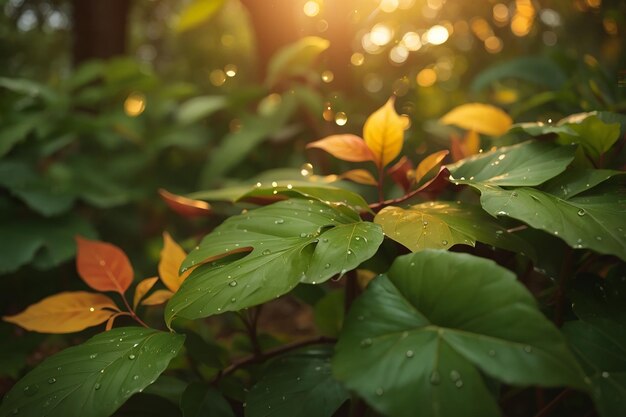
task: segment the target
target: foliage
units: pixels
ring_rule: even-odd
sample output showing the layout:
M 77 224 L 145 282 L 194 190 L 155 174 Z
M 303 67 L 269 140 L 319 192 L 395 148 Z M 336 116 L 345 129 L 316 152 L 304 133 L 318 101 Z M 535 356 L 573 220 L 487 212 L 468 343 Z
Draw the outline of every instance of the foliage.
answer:
M 576 158 L 597 162 L 614 145 L 616 124 L 606 123 L 592 114 L 559 123 L 553 141 L 530 140 L 473 155 L 443 167 L 424 181 L 447 157 L 445 150 L 426 157 L 415 167 L 406 156 L 386 170 L 400 155 L 406 121 L 396 113 L 392 98 L 365 122 L 364 139 L 351 135 L 330 136 L 309 145 L 351 163 L 370 163 L 366 180 L 358 183 L 377 186 L 380 198 L 369 204 L 360 195 L 340 187 L 293 179 L 198 193 L 186 197 L 169 194 L 165 198 L 180 211 L 198 207 L 200 199 L 248 206 L 216 227 L 188 254 L 165 232 L 158 276 L 137 282 L 132 307 L 126 295 L 135 278 L 129 258 L 115 245 L 78 237 L 77 271 L 86 284 L 100 293 L 68 292 L 53 295 L 4 320 L 34 331 L 53 333 L 73 332 L 108 321 L 107 332 L 50 357 L 28 374 L 6 396 L 0 413 L 66 415 L 80 408 L 83 415 L 109 416 L 134 393 L 142 391 L 165 371 L 170 360 L 187 373 L 194 369 L 213 383 L 212 388 L 193 382 L 176 398 L 184 415 L 238 415 L 245 406 L 245 416 L 276 416 L 341 415 L 361 402 L 385 416 L 409 416 L 419 404 L 427 415 L 499 416 L 498 398 L 516 392 L 516 386 L 563 387 L 584 398 L 589 393 L 602 417 L 618 416 L 623 410 L 619 392 L 622 368 L 618 354 L 612 359 L 596 346 L 619 352 L 622 323 L 612 314 L 602 315 L 604 301 L 581 291 L 571 293 L 577 307 L 567 311 L 565 286 L 570 274 L 591 274 L 602 264 L 596 253 L 610 255 L 610 285 L 622 285 L 626 252 L 624 178 L 618 170 L 579 168 Z M 258 328 L 261 306 L 292 292 L 316 306 L 316 320 L 323 334 L 338 334 L 338 339 L 326 336 L 284 344 L 263 340 Z M 540 309 L 549 299 L 531 292 L 517 278 L 550 255 L 536 251 L 531 228 L 558 236 L 570 247 L 559 283 L 552 284 L 554 324 Z M 198 335 L 196 320 L 229 312 L 240 315 L 249 338 L 251 354 L 225 366 L 219 348 Z M 499 134 L 485 126 L 500 126 L 506 118 L 489 106 L 471 104 L 452 111 L 441 120 L 487 134 Z M 151 309 L 165 302 L 164 319 L 170 332 L 132 327 L 112 328 L 116 317 L 128 316 L 148 328 L 137 312 L 140 305 Z M 583 144 L 596 143 L 590 135 L 575 133 L 592 117 L 593 135 L 606 144 L 599 148 Z M 312 293 L 332 278 L 341 288 L 325 297 Z M 544 126 L 514 125 L 511 130 L 544 135 Z M 621 308 L 621 292 L 615 288 L 608 308 Z M 347 317 L 336 320 L 339 303 L 346 303 Z M 561 132 L 581 140 L 560 145 Z M 399 256 L 393 241 L 415 253 Z M 178 353 L 184 338 L 178 334 L 189 334 L 185 355 Z M 122 308 L 104 292 L 118 293 L 123 302 Z M 465 201 L 449 201 L 438 196 L 453 194 Z M 509 260 L 507 268 L 485 258 Z M 388 197 L 390 190 L 403 189 L 401 197 Z M 376 279 L 363 271 L 384 272 Z M 480 192 L 479 205 L 476 201 L 472 188 Z M 152 290 L 159 280 L 165 289 Z M 563 334 L 558 328 L 568 316 Z M 107 406 L 95 406 L 98 396 Z

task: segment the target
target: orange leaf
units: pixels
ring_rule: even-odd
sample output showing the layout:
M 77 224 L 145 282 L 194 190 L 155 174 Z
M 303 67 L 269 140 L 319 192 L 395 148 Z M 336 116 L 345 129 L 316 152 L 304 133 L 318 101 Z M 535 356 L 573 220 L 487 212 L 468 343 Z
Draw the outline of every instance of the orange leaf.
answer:
M 115 303 L 106 295 L 80 291 L 76 292 L 64 292 L 46 298 L 37 303 L 30 306 L 22 313 L 12 316 L 5 316 L 2 320 L 16 324 L 28 330 L 44 333 L 68 333 L 77 332 L 104 322 L 119 310 Z
M 154 285 L 158 281 L 158 277 L 151 278 L 147 278 L 138 283 L 135 289 L 133 304 L 134 310 L 138 305 L 141 300 Z
M 395 97 L 391 97 L 386 104 L 368 117 L 363 130 L 365 142 L 374 155 L 375 161 L 379 167 L 385 166 L 397 157 L 400 153 L 402 149 L 404 137 L 404 130 L 408 127 L 406 119 L 397 114 L 394 107 Z
M 141 305 L 151 306 L 163 304 L 169 300 L 174 294 L 170 291 L 166 290 L 157 290 L 142 301 Z
M 114 314 L 108 319 L 108 320 L 106 324 L 105 331 L 108 331 L 112 329 L 114 322 L 117 317 L 124 316 L 130 316 L 130 313 L 126 312 L 119 312 Z
M 159 189 L 159 193 L 161 197 L 169 207 L 171 210 L 184 217 L 199 217 L 208 216 L 212 213 L 211 205 L 204 201 L 191 199 L 189 198 L 171 193 L 164 189 Z
M 308 144 L 306 148 L 319 148 L 329 153 L 339 159 L 352 162 L 374 161 L 374 156 L 362 138 L 351 134 L 344 134 L 342 135 L 333 135 L 317 141 Z
M 404 155 L 399 161 L 386 171 L 396 184 L 400 185 L 405 192 L 408 192 L 411 186 L 413 166 L 411 161 Z
M 123 295 L 132 283 L 133 277 L 133 270 L 129 260 L 125 253 L 118 247 L 108 243 L 97 241 L 92 241 L 76 235 L 76 240 L 78 245 L 77 258 L 77 270 L 82 279 L 91 287 L 99 291 L 114 291 Z
M 366 170 L 362 169 L 354 169 L 356 170 L 351 170 L 344 173 L 339 176 L 342 178 L 350 180 L 360 184 L 371 185 L 376 186 L 377 182 L 371 173 Z
M 465 157 L 467 157 L 479 153 L 480 145 L 480 137 L 478 133 L 473 130 L 469 130 L 466 135 L 463 142 L 463 150 Z
M 446 149 L 429 155 L 421 161 L 415 171 L 415 182 L 418 183 L 423 179 L 425 175 L 436 167 L 440 165 L 442 161 L 449 153 Z
M 160 277 L 167 288 L 174 293 L 179 289 L 181 284 L 191 272 L 192 268 L 179 275 L 180 267 L 186 256 L 185 252 L 171 237 L 167 232 L 163 232 L 164 245 L 160 255 L 160 260 L 158 268 Z

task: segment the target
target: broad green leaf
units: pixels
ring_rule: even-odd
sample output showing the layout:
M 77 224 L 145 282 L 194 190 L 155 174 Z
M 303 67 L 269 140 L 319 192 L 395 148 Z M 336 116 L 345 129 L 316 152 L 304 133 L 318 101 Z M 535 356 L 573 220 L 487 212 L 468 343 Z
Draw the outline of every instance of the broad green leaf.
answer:
M 526 133 L 532 136 L 540 136 L 550 134 L 558 134 L 566 133 L 572 135 L 576 135 L 576 132 L 570 128 L 566 125 L 559 126 L 551 124 L 547 124 L 542 122 L 526 122 L 512 125 L 509 132 L 516 133 L 521 132 Z
M 349 392 L 332 376 L 330 358 L 331 353 L 330 349 L 318 348 L 281 357 L 271 362 L 256 385 L 251 389 L 246 398 L 245 417 L 331 417 L 335 412 L 349 397 Z
M 219 110 L 225 108 L 228 103 L 227 97 L 222 96 L 203 96 L 199 97 L 195 97 L 181 104 L 178 110 L 177 117 L 178 121 L 184 124 L 189 124 L 197 122 L 202 119 L 209 116 Z
M 587 191 L 608 180 L 614 177 L 620 177 L 626 174 L 626 172 L 622 171 L 598 169 L 579 169 L 570 167 L 565 172 L 550 180 L 541 186 L 542 191 L 552 194 L 557 197 L 563 199 L 569 199 L 583 192 Z
M 400 153 L 403 147 L 404 135 L 404 131 L 407 127 L 406 120 L 396 112 L 394 107 L 395 97 L 391 97 L 384 105 L 369 116 L 366 121 L 363 128 L 363 135 L 365 143 L 373 155 L 374 160 L 379 167 L 384 167 L 394 160 Z
M 30 97 L 40 97 L 49 102 L 57 101 L 59 97 L 57 93 L 45 85 L 28 79 L 10 78 L 0 77 L 0 88 L 6 89 L 15 93 Z
M 467 158 L 447 167 L 452 174 L 451 182 L 462 184 L 475 184 L 507 186 L 531 186 L 538 185 L 563 172 L 574 158 L 576 146 L 558 146 L 550 143 L 533 141 L 529 141 L 520 144 L 499 148 L 493 151 Z
M 179 405 L 183 393 L 189 384 L 187 382 L 172 376 L 164 375 L 160 375 L 155 382 L 144 389 L 144 393 L 158 396 L 166 399 L 174 404 Z M 187 338 L 185 341 L 185 347 L 187 344 Z
M 224 3 L 224 0 L 194 0 L 184 8 L 180 14 L 177 22 L 176 29 L 179 32 L 183 32 L 194 28 L 209 20 L 221 8 Z
M 534 258 L 534 251 L 532 247 L 520 238 L 509 232 L 478 206 L 449 202 L 429 202 L 411 206 L 407 209 L 390 206 L 383 209 L 376 216 L 374 221 L 381 225 L 386 236 L 402 244 L 414 252 L 426 249 L 447 249 L 457 244 L 462 244 L 474 246 L 477 241 L 518 253 L 522 253 Z
M 529 56 L 506 61 L 499 65 L 491 66 L 476 77 L 471 84 L 471 89 L 475 91 L 481 90 L 493 83 L 503 79 L 512 78 L 521 79 L 537 85 L 545 86 L 551 89 L 558 90 L 567 80 L 567 76 L 554 61 L 545 57 L 535 57 Z
M 213 388 L 199 383 L 192 383 L 187 388 L 182 395 L 180 407 L 183 412 L 183 417 L 236 417 L 226 399 L 217 391 Z
M 298 180 L 294 181 L 277 180 L 270 182 L 257 182 L 256 185 L 239 185 L 223 189 L 202 191 L 190 194 L 186 197 L 200 200 L 213 201 L 226 201 L 235 202 L 244 200 L 259 199 L 270 201 L 274 201 L 284 199 L 285 197 L 315 199 L 322 201 L 327 201 L 349 205 L 357 210 L 368 210 L 368 203 L 357 193 L 330 185 Z
M 512 123 L 511 117 L 502 110 L 496 107 L 490 105 L 479 103 L 468 103 L 459 106 L 453 109 L 440 118 L 440 123 L 447 125 L 454 125 L 467 130 L 482 134 L 493 136 L 498 136 L 506 133 L 509 129 Z
M 14 272 L 22 266 L 31 263 L 38 269 L 47 269 L 61 264 L 74 256 L 76 248 L 74 236 L 78 234 L 85 236 L 95 237 L 95 232 L 91 225 L 81 218 L 68 216 L 52 219 L 45 219 L 30 217 L 21 220 L 10 215 L 0 225 L 0 267 L 0 273 Z
M 626 328 L 613 320 L 609 326 L 607 322 L 602 329 L 582 321 L 574 321 L 565 324 L 563 331 L 586 373 L 592 385 L 591 394 L 597 409 L 601 417 L 622 417 L 626 409 Z
M 13 123 L 10 124 L 5 121 L 3 127 L 0 131 L 0 157 L 4 157 L 14 146 L 21 142 L 25 141 L 31 131 L 35 129 L 37 125 L 42 122 L 42 117 L 38 114 L 33 115 L 28 115 L 17 120 Z
M 218 266 L 202 265 L 190 275 L 167 305 L 165 313 L 168 325 L 176 315 L 188 319 L 200 318 L 227 311 L 235 311 L 266 302 L 287 293 L 300 283 L 320 284 L 337 274 L 343 274 L 373 256 L 384 238 L 380 226 L 373 223 L 361 221 L 357 213 L 345 206 L 329 205 L 314 200 L 292 199 L 262 207 L 228 219 L 203 239 L 200 245 L 190 253 L 183 264 L 184 269 L 234 254 L 246 254 L 241 258 Z
M 397 258 L 387 275 L 380 276 L 372 281 L 362 296 L 355 301 L 346 320 L 336 348 L 333 366 L 334 375 L 350 389 L 355 391 L 379 412 L 390 417 L 415 415 L 415 410 L 420 409 L 420 416 L 448 416 L 487 417 L 500 415 L 496 402 L 488 390 L 482 374 L 511 385 L 569 386 L 584 389 L 583 375 L 557 328 L 540 313 L 533 297 L 516 279 L 512 273 L 491 261 L 464 254 L 441 251 L 428 250 Z
M 1 317 L 5 321 L 16 324 L 28 330 L 44 333 L 70 333 L 77 332 L 102 323 L 106 321 L 119 310 L 114 301 L 104 294 L 92 293 L 80 291 L 64 292 L 47 297 L 40 301 L 31 305 L 24 311 L 16 315 Z
M 143 328 L 130 327 L 116 329 L 95 336 L 83 344 L 66 349 L 48 358 L 20 380 L 4 398 L 0 411 L 0 415 L 7 416 L 13 414 L 28 417 L 63 417 L 72 416 L 95 417 L 108 417 L 129 398 L 149 385 L 166 369 L 171 359 L 176 356 L 183 343 L 184 336 Z
M 564 144 L 575 143 L 580 144 L 588 155 L 595 160 L 608 151 L 620 136 L 620 123 L 608 124 L 604 122 L 594 113 L 575 114 L 558 122 L 558 125 L 565 126 L 574 131 L 574 135 L 566 131 L 560 133 L 557 142 Z
M 533 188 L 525 187 L 509 190 L 490 185 L 479 184 L 474 186 L 481 191 L 481 204 L 485 210 L 494 216 L 508 216 L 524 222 L 535 228 L 546 231 L 559 237 L 573 248 L 588 248 L 604 254 L 612 254 L 626 260 L 626 193 L 624 187 L 598 187 L 588 192 L 569 198 L 561 197 Z M 565 188 L 569 185 L 565 183 L 561 185 Z
M 329 40 L 314 36 L 307 36 L 285 47 L 277 52 L 271 59 L 268 65 L 266 83 L 271 86 L 281 81 L 285 78 L 310 71 L 311 67 L 320 54 L 330 46 Z

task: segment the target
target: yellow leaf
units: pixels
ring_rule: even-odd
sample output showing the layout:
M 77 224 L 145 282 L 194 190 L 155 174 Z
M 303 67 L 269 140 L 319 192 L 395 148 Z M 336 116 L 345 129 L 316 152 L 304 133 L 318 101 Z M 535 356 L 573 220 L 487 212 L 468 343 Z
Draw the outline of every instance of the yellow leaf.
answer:
M 473 130 L 469 130 L 464 139 L 462 146 L 464 157 L 467 157 L 479 153 L 480 145 L 480 138 L 477 132 Z
M 182 263 L 186 256 L 186 254 L 182 248 L 175 242 L 167 232 L 163 232 L 164 245 L 160 255 L 160 261 L 158 267 L 160 277 L 164 284 L 170 291 L 175 293 L 180 287 L 182 283 L 187 277 L 191 273 L 191 269 L 179 275 L 179 270 Z
M 415 182 L 418 183 L 423 179 L 426 174 L 432 170 L 440 165 L 442 161 L 449 153 L 446 149 L 429 155 L 421 161 L 415 171 Z
M 4 321 L 16 324 L 28 330 L 44 333 L 68 333 L 77 332 L 104 322 L 120 310 L 109 297 L 101 294 L 79 291 L 77 292 L 64 292 L 46 298 L 37 303 L 30 306 L 20 314 L 2 317 Z
M 339 176 L 342 178 L 347 179 L 355 182 L 361 184 L 377 186 L 377 182 L 371 173 L 363 169 L 354 169 L 356 170 L 351 170 L 344 173 Z
M 153 277 L 151 278 L 147 278 L 138 283 L 135 289 L 133 304 L 133 308 L 136 308 L 141 300 L 148 292 L 154 285 L 158 281 L 158 277 Z
M 169 300 L 173 296 L 173 292 L 166 290 L 157 290 L 142 301 L 141 305 L 151 306 L 163 304 Z
M 183 9 L 179 16 L 176 28 L 177 32 L 183 32 L 195 28 L 211 18 L 221 7 L 224 3 L 224 0 L 195 0 Z
M 367 145 L 374 155 L 375 160 L 378 166 L 382 167 L 387 165 L 399 155 L 402 149 L 404 136 L 404 131 L 407 126 L 406 120 L 396 113 L 394 106 L 395 97 L 391 97 L 384 106 L 379 109 L 369 116 L 364 126 L 364 138 Z
M 469 103 L 456 107 L 442 117 L 439 122 L 446 125 L 454 125 L 467 130 L 473 130 L 479 133 L 494 136 L 502 135 L 507 132 L 512 124 L 512 120 L 508 114 L 496 107 L 489 105 L 478 103 Z

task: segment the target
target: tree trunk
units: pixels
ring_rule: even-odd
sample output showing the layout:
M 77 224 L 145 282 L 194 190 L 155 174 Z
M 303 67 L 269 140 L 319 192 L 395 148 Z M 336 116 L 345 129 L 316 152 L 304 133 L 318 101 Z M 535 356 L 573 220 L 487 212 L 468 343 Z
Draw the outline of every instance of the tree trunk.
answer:
M 74 66 L 91 59 L 105 59 L 124 54 L 127 46 L 127 24 L 131 0 L 73 0 L 73 60 Z

